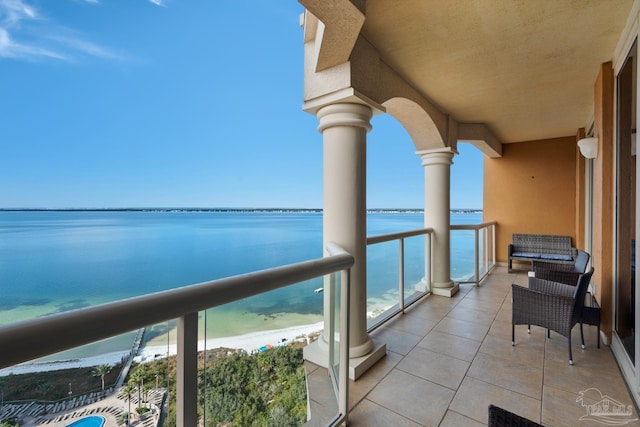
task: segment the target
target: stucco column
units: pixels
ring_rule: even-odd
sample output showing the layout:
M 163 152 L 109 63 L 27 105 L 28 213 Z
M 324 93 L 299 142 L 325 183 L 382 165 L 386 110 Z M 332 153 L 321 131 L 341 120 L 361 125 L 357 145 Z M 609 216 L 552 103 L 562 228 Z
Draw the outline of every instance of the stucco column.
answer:
M 447 147 L 440 149 L 427 150 L 416 152 L 422 159 L 425 170 L 425 193 L 424 226 L 433 229 L 431 252 L 431 290 L 432 294 L 452 297 L 458 292 L 459 286 L 453 283 L 450 276 L 450 167 L 453 163 L 453 156 L 457 154 L 453 149 Z
M 373 112 L 369 106 L 353 103 L 339 103 L 324 106 L 316 113 L 320 123 L 318 129 L 323 135 L 323 187 L 324 194 L 323 217 L 323 243 L 333 242 L 341 246 L 356 258 L 351 274 L 349 332 L 350 330 L 350 358 L 358 358 L 372 351 L 373 345 L 367 331 L 366 304 L 366 134 L 371 129 L 370 120 Z M 325 292 L 325 325 L 328 324 L 328 296 Z M 331 338 L 324 335 L 323 340 L 327 341 Z

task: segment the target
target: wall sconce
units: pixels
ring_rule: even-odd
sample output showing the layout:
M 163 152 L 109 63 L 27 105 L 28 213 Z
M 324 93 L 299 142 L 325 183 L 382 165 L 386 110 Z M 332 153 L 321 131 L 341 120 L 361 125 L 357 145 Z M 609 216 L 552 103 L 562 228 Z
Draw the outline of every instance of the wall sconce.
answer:
M 587 138 L 583 138 L 578 141 L 578 145 L 581 153 L 584 157 L 589 159 L 593 159 L 597 157 L 598 147 L 598 138 L 594 137 Z

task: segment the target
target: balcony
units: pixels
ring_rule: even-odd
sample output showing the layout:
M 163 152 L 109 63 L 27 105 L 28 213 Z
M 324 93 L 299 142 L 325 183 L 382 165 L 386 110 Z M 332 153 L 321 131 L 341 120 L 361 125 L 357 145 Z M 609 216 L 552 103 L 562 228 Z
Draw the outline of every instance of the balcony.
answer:
M 596 348 L 596 327 L 585 326 L 586 349 L 579 350 L 578 327 L 574 331 L 574 366 L 567 363 L 566 339 L 553 332 L 548 340 L 543 329 L 534 327 L 530 336 L 524 327 L 516 327 L 516 347 L 511 346 L 511 283 L 527 285 L 526 271 L 508 273 L 505 267 L 494 267 L 493 223 L 466 227 L 473 229 L 475 268 L 474 279 L 481 284 L 461 284 L 459 293 L 452 298 L 431 295 L 416 300 L 410 286 L 405 287 L 406 269 L 407 261 L 404 240 L 424 236 L 430 241 L 429 229 L 370 238 L 369 245 L 398 240 L 398 303 L 370 321 L 373 340 L 386 344 L 386 356 L 355 382 L 346 380 L 346 347 L 336 341 L 331 378 L 327 370 L 306 362 L 311 412 L 310 426 L 339 423 L 347 412 L 351 425 L 452 425 L 486 425 L 488 404 L 493 404 L 545 425 L 579 425 L 588 413 L 585 405 L 598 403 L 604 396 L 628 406 L 632 401 L 609 347 Z M 197 417 L 195 403 L 197 394 L 195 361 L 197 338 L 191 334 L 197 329 L 196 312 L 205 308 L 311 278 L 343 271 L 342 277 L 333 276 L 331 293 L 342 301 L 329 319 L 341 318 L 338 324 L 329 324 L 330 336 L 346 335 L 349 276 L 346 269 L 352 265 L 353 257 L 330 245 L 332 257 L 136 298 L 79 312 L 63 314 L 25 324 L 0 328 L 0 343 L 15 351 L 2 357 L 4 366 L 100 338 L 96 333 L 107 336 L 173 318 L 181 319 L 179 331 L 187 340 L 178 349 L 178 364 L 185 368 L 178 378 L 179 425 L 195 425 Z M 428 274 L 431 268 L 430 258 L 420 251 L 417 258 L 427 262 L 417 267 Z M 411 249 L 426 248 L 421 240 L 407 245 Z M 72 336 L 64 333 L 71 326 L 79 333 Z M 625 419 L 637 418 L 637 411 L 633 410 Z M 28 342 L 40 342 L 37 347 Z
M 479 426 L 487 424 L 487 412 L 489 404 L 497 405 L 534 421 L 550 426 L 584 425 L 588 410 L 584 405 L 597 403 L 592 399 L 599 392 L 628 406 L 632 401 L 610 348 L 604 345 L 597 349 L 596 327 L 584 325 L 586 349 L 580 350 L 579 327 L 574 327 L 574 366 L 569 366 L 567 359 L 567 339 L 552 332 L 549 340 L 542 328 L 533 327 L 529 336 L 525 326 L 516 326 L 516 345 L 511 347 L 511 283 L 527 285 L 527 272 L 507 273 L 506 267 L 496 267 L 479 286 L 461 285 L 459 294 L 452 298 L 430 296 L 418 302 L 374 331 L 372 337 L 387 344 L 387 356 L 349 387 L 350 426 L 426 425 L 455 426 Z M 318 414 L 334 412 L 327 403 L 332 399 L 333 393 L 326 380 L 326 370 L 310 365 L 308 369 L 312 407 Z M 632 408 L 633 414 L 625 420 L 638 419 L 637 411 Z M 316 419 L 309 425 L 324 425 Z M 585 399 L 579 400 L 582 391 Z

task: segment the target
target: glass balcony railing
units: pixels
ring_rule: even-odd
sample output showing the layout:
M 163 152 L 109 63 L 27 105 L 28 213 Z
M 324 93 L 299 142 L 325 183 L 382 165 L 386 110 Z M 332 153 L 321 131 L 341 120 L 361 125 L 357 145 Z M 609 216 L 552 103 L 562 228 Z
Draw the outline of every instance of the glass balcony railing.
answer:
M 244 304 L 244 308 L 277 317 L 277 310 L 296 312 L 292 307 L 269 308 L 268 300 L 283 299 L 271 296 L 286 289 L 292 291 L 285 305 L 304 306 L 310 296 L 317 297 L 314 290 L 324 277 L 328 277 L 332 311 L 328 327 L 331 335 L 329 369 L 334 387 L 338 411 L 328 425 L 336 425 L 346 420 L 348 408 L 348 314 L 350 269 L 355 259 L 336 245 L 328 244 L 328 257 L 203 283 L 20 322 L 0 326 L 0 348 L 9 349 L 0 355 L 0 369 L 133 331 L 146 331 L 146 338 L 139 332 L 133 350 L 123 359 L 124 369 L 115 369 L 108 376 L 105 389 L 82 394 L 74 384 L 69 383 L 68 396 L 61 400 L 44 403 L 7 402 L 5 398 L 7 388 L 0 377 L 0 419 L 46 418 L 50 422 L 56 420 L 55 410 L 64 412 L 56 422 L 69 423 L 68 418 L 109 413 L 117 422 L 125 424 L 127 417 L 141 425 L 155 424 L 159 417 L 165 417 L 165 425 L 217 425 L 216 416 L 225 411 L 234 411 L 248 398 L 247 394 L 233 396 L 224 389 L 234 381 L 253 381 L 244 388 L 253 393 L 259 377 L 277 380 L 278 370 L 305 369 L 291 362 L 292 355 L 279 355 L 285 341 L 258 347 L 254 344 L 244 350 L 257 356 L 250 364 L 244 365 L 247 352 L 234 353 L 239 343 L 230 343 L 225 351 L 224 338 L 209 338 L 208 330 L 218 324 L 232 328 L 224 310 L 229 304 Z M 274 408 L 267 416 L 271 419 L 289 419 L 282 406 L 275 403 L 274 390 L 282 392 L 283 384 L 272 384 L 254 392 L 266 396 L 265 401 Z M 235 354 L 234 369 L 217 364 L 212 348 L 222 348 L 226 356 Z M 117 390 L 117 398 L 126 403 L 124 409 L 100 404 L 87 407 L 107 397 L 113 390 Z M 160 409 L 171 396 L 175 396 L 175 409 L 162 414 Z M 303 372 L 302 382 L 291 380 L 294 394 L 306 389 Z M 140 361 L 139 344 L 147 349 Z M 253 342 L 264 332 L 253 332 Z M 288 359 L 285 365 L 279 364 L 279 358 Z M 245 371 L 232 374 L 241 365 Z
M 411 231 L 374 236 L 367 239 L 367 294 L 368 330 L 374 329 L 415 301 L 429 292 L 431 265 L 430 249 L 432 229 L 420 229 Z
M 459 283 L 472 283 L 479 284 L 486 276 L 496 264 L 495 237 L 495 228 L 497 223 L 495 221 L 478 224 L 466 225 L 451 225 L 451 277 L 454 282 Z
M 367 297 L 368 329 L 373 330 L 430 291 L 431 273 L 431 241 L 432 229 L 421 229 L 412 231 L 375 236 L 367 238 Z M 496 222 L 488 222 L 480 224 L 464 225 L 451 225 L 451 279 L 457 283 L 480 283 L 496 264 L 495 243 L 495 230 Z

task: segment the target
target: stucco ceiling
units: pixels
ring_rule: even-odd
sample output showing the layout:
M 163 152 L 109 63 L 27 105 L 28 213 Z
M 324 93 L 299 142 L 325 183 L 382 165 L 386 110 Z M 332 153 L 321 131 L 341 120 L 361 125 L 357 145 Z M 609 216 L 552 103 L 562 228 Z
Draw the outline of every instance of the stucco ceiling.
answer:
M 610 61 L 634 0 L 367 0 L 366 17 L 362 33 L 379 51 L 384 61 L 443 110 L 461 122 L 485 122 L 503 142 L 515 142 L 575 135 L 578 128 L 587 126 L 593 114 L 594 83 L 601 63 Z

